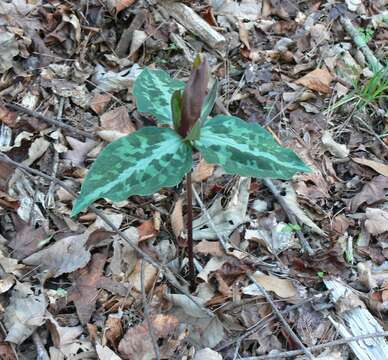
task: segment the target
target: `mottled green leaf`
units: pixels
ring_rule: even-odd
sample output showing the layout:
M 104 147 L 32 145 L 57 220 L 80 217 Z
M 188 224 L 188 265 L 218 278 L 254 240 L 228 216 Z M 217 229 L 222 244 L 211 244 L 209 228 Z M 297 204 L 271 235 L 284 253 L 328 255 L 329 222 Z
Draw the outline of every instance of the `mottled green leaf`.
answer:
M 178 132 L 180 126 L 182 114 L 182 91 L 180 90 L 175 90 L 173 94 L 171 100 L 172 119 L 175 131 Z
M 138 131 L 117 140 L 108 145 L 100 154 L 89 171 L 82 185 L 81 192 L 73 208 L 72 216 L 76 215 L 97 199 L 102 198 L 107 198 L 115 202 L 123 201 L 132 195 L 150 195 L 164 187 L 169 187 L 177 185 L 192 166 L 192 152 L 190 146 L 183 141 L 172 129 L 167 128 L 145 127 Z
M 194 144 L 201 152 L 207 162 L 214 163 L 222 165 L 225 171 L 230 174 L 238 174 L 244 176 L 250 176 L 260 178 L 273 178 L 286 179 L 290 178 L 297 172 L 308 171 L 310 170 L 298 157 L 292 150 L 279 146 L 268 131 L 256 124 L 248 123 L 236 117 L 220 115 L 207 121 L 201 130 L 201 136 Z
M 138 111 L 141 112 L 148 113 L 156 117 L 160 124 L 172 124 L 171 97 L 175 90 L 179 90 L 184 88 L 185 84 L 183 81 L 171 79 L 168 73 L 162 70 L 158 70 L 144 69 L 137 78 L 134 85 L 133 93 L 136 99 L 137 107 Z

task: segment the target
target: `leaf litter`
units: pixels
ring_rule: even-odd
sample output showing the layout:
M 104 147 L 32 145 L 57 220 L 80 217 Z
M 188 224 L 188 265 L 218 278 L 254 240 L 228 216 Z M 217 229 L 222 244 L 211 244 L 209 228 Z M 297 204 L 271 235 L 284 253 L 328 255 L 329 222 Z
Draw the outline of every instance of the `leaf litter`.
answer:
M 0 357 L 35 359 L 42 346 L 50 358 L 69 359 L 81 354 L 107 359 L 155 359 L 153 332 L 161 358 L 223 359 L 257 356 L 299 349 L 247 274 L 253 274 L 306 347 L 340 338 L 381 331 L 388 305 L 387 285 L 388 181 L 386 94 L 364 99 L 374 75 L 370 65 L 373 56 L 382 63 L 386 55 L 386 25 L 383 1 L 307 2 L 264 0 L 185 2 L 173 5 L 175 13 L 162 1 L 77 1 L 60 3 L 21 0 L 0 3 L 0 72 L 1 76 L 0 133 L 0 235 L 1 295 Z M 314 171 L 298 175 L 286 183 L 276 182 L 277 196 L 260 180 L 227 176 L 222 169 L 195 156 L 193 183 L 203 205 L 196 202 L 194 229 L 197 285 L 189 297 L 170 285 L 165 272 L 146 262 L 142 269 L 142 258 L 91 210 L 74 221 L 70 216 L 73 196 L 58 184 L 10 164 L 7 159 L 47 174 L 77 191 L 95 157 L 107 143 L 148 125 L 156 125 L 153 118 L 137 112 L 133 96 L 133 82 L 145 67 L 166 69 L 174 80 L 188 80 L 191 61 L 198 50 L 208 58 L 212 77 L 220 81 L 220 91 L 213 115 L 226 111 L 267 128 L 279 143 L 291 147 Z M 180 186 L 145 197 L 134 196 L 117 204 L 102 199 L 95 206 L 149 257 L 169 268 L 182 285 L 187 274 L 185 194 Z M 317 359 L 379 358 L 369 344 L 374 343 L 382 354 L 387 351 L 384 337 L 337 346 L 329 355 L 330 345 L 314 352 Z M 65 126 L 58 126 L 6 105 L 17 103 Z M 352 325 L 365 322 L 374 328 L 357 329 Z M 303 239 L 311 246 L 315 256 L 307 255 Z M 351 294 L 338 299 L 345 283 Z M 329 299 L 325 292 L 328 288 L 335 292 Z M 46 195 L 55 200 L 47 207 Z

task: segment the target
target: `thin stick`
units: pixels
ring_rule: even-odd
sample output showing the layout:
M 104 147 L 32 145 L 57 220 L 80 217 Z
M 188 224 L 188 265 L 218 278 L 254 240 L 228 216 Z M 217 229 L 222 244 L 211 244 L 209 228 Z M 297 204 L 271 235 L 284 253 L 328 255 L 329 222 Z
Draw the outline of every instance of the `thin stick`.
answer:
M 99 217 L 122 239 L 135 250 L 137 254 L 162 272 L 169 283 L 183 294 L 187 296 L 190 300 L 202 310 L 207 313 L 210 317 L 214 317 L 213 312 L 206 308 L 195 299 L 191 295 L 178 281 L 169 268 L 152 258 L 115 226 L 104 213 L 93 205 L 89 205 L 89 209 Z M 33 169 L 25 165 L 14 161 L 4 154 L 0 153 L 0 159 L 25 171 L 28 173 L 47 179 L 56 183 L 64 189 L 75 198 L 77 195 L 70 187 L 60 180 L 44 173 L 38 170 Z
M 269 188 L 283 209 L 285 211 L 288 218 L 292 223 L 296 224 L 298 223 L 296 218 L 283 197 L 271 179 L 263 179 L 264 184 Z M 301 230 L 296 231 L 296 232 L 300 240 L 302 246 L 305 251 L 311 256 L 315 254 L 314 250 L 311 247 L 305 238 Z
M 187 237 L 188 253 L 189 279 L 191 284 L 191 288 L 194 289 L 195 283 L 195 271 L 194 267 L 193 246 L 193 224 L 192 226 L 193 221 L 192 200 L 192 183 L 191 170 L 186 176 L 186 181 L 187 203 Z
M 48 123 L 68 130 L 76 134 L 95 140 L 97 137 L 93 135 L 88 132 L 81 130 L 78 129 L 68 124 L 66 124 L 61 121 L 56 120 L 48 117 L 42 114 L 26 108 L 15 103 L 5 103 L 6 107 L 8 107 L 14 110 L 19 111 Z
M 194 186 L 192 186 L 192 190 L 194 194 L 196 200 L 200 206 L 202 211 L 203 211 L 207 218 L 210 226 L 214 232 L 217 236 L 226 254 L 230 249 L 231 247 L 227 245 L 227 241 L 225 239 L 222 234 L 219 233 L 207 209 L 198 194 Z
M 256 281 L 256 280 L 251 274 L 247 274 L 247 275 L 264 296 L 268 302 L 271 306 L 275 314 L 278 318 L 291 338 L 298 344 L 301 349 L 302 353 L 306 355 L 309 359 L 314 359 L 314 357 L 310 351 L 306 348 L 298 337 L 291 328 L 279 310 L 274 303 L 272 299 L 268 293 L 262 285 Z
M 244 339 L 252 334 L 265 327 L 268 322 L 273 320 L 277 317 L 274 315 L 268 315 L 261 319 L 255 324 L 249 328 L 242 335 L 235 338 L 222 345 L 215 348 L 215 350 L 219 352 L 232 345 L 237 342 L 241 343 Z M 314 295 L 296 304 L 290 306 L 282 312 L 282 316 L 288 313 L 309 302 L 312 302 L 327 295 L 331 290 L 325 292 Z
M 386 332 L 382 332 L 362 335 L 336 340 L 313 346 L 305 348 L 311 351 L 321 350 L 332 347 L 336 346 L 350 343 L 356 341 L 373 338 L 384 337 L 388 337 L 388 331 L 384 331 Z M 289 351 L 276 354 L 267 355 L 252 357 L 245 357 L 241 360 L 255 360 L 278 359 L 288 357 L 292 357 L 303 354 L 303 350 L 292 350 L 294 351 Z
M 144 261 L 142 258 L 141 263 L 141 290 L 143 301 L 144 313 L 144 317 L 146 321 L 149 335 L 150 336 L 153 347 L 155 354 L 157 360 L 160 360 L 160 355 L 159 348 L 157 344 L 156 340 L 152 327 L 152 323 L 150 319 L 148 308 L 148 304 L 144 283 Z

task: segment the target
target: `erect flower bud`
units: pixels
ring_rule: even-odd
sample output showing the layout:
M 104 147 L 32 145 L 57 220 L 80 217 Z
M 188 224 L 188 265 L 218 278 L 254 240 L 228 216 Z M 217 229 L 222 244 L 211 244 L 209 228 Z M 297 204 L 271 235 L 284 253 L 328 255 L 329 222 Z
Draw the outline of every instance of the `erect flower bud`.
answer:
M 198 54 L 193 65 L 192 73 L 187 83 L 183 93 L 182 104 L 182 115 L 179 130 L 180 135 L 185 138 L 198 120 L 200 118 L 202 106 L 207 93 L 208 77 L 208 65 L 206 57 L 201 58 Z

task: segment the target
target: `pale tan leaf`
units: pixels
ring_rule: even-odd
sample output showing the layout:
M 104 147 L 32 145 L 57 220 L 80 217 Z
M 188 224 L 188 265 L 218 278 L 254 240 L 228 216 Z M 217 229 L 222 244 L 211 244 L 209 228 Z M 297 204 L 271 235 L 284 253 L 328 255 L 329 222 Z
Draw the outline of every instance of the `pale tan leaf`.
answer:
M 194 246 L 194 252 L 196 253 L 208 255 L 209 254 L 213 256 L 221 257 L 225 255 L 225 253 L 219 241 L 212 241 L 202 240 L 201 242 Z
M 144 263 L 144 287 L 147 292 L 150 289 L 154 282 L 158 272 L 157 268 L 156 268 L 152 265 L 148 263 Z M 135 268 L 131 274 L 128 279 L 129 284 L 135 289 L 139 292 L 141 291 L 141 261 L 143 260 L 138 260 L 136 264 Z
M 333 155 L 338 158 L 342 159 L 348 157 L 348 156 L 350 152 L 348 148 L 343 144 L 341 144 L 335 141 L 330 133 L 331 132 L 325 131 L 321 139 L 323 145 L 326 150 L 327 150 Z
M 383 163 L 367 159 L 361 158 L 352 158 L 353 161 L 359 164 L 367 166 L 371 168 L 380 174 L 384 176 L 388 177 L 388 165 Z
M 381 209 L 375 208 L 366 208 L 366 215 L 367 219 L 365 222 L 365 227 L 366 229 L 370 234 L 377 235 L 388 231 L 388 211 L 385 211 Z
M 330 84 L 333 79 L 333 77 L 327 69 L 316 69 L 301 78 L 296 81 L 296 83 L 304 86 L 308 88 L 325 94 L 331 93 Z
M 207 179 L 213 174 L 216 165 L 207 163 L 206 161 L 202 159 L 199 163 L 194 170 L 192 174 L 192 181 L 195 183 L 203 181 Z
M 100 360 L 121 360 L 121 358 L 112 350 L 107 346 L 103 346 L 97 342 L 96 345 L 96 352 Z
M 287 279 L 282 279 L 272 275 L 266 275 L 259 272 L 256 272 L 253 276 L 258 283 L 263 286 L 265 290 L 274 292 L 277 295 L 282 298 L 291 298 L 297 295 L 297 291 L 291 281 Z M 243 293 L 249 295 L 262 295 L 262 294 L 255 284 L 251 284 L 243 289 Z
M 124 106 L 120 106 L 113 110 L 107 112 L 100 116 L 100 120 L 101 126 L 98 132 L 97 132 L 100 137 L 107 141 L 113 141 L 121 137 L 129 134 L 137 130 L 129 118 L 128 109 Z
M 181 198 L 176 201 L 173 211 L 171 215 L 171 224 L 175 237 L 179 237 L 183 231 L 185 226 L 184 225 L 183 214 L 182 207 L 183 203 L 183 199 Z

